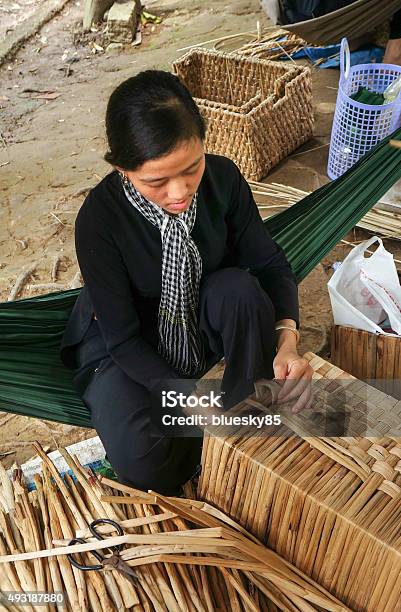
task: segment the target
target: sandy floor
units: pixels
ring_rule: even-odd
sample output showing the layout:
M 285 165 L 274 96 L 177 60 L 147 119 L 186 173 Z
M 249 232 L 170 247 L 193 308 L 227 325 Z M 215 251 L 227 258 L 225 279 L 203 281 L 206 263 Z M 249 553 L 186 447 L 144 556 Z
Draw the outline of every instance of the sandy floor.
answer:
M 0 0 L 0 41 L 4 38 L 24 21 L 29 19 L 39 7 L 46 4 L 47 0 Z
M 171 62 L 181 54 L 182 47 L 228 34 L 256 29 L 256 20 L 266 21 L 257 0 L 215 0 L 210 9 L 200 0 L 158 0 L 146 5 L 150 11 L 163 16 L 162 24 L 145 31 L 142 46 L 106 53 L 92 53 L 91 39 L 101 44 L 101 31 L 85 37 L 79 34 L 79 22 L 82 17 L 82 8 L 78 2 L 70 2 L 63 12 L 42 28 L 40 35 L 24 46 L 14 59 L 0 68 L 0 109 L 2 118 L 0 152 L 0 167 L 0 300 L 5 301 L 15 280 L 26 264 L 37 263 L 37 268 L 19 298 L 47 292 L 34 287 L 38 284 L 52 282 L 51 274 L 54 258 L 61 259 L 56 284 L 60 290 L 69 287 L 78 270 L 74 249 L 73 232 L 74 219 L 83 199 L 83 193 L 109 171 L 102 157 L 105 151 L 104 124 L 105 104 L 113 88 L 124 79 L 144 68 L 171 69 Z M 315 137 L 268 175 L 268 180 L 290 185 L 306 190 L 313 190 L 326 182 L 327 146 L 335 102 L 338 72 L 320 70 L 313 74 L 316 122 Z M 340 244 L 309 276 L 300 286 L 302 324 L 304 328 L 301 350 L 318 350 L 327 357 L 331 318 L 331 310 L 326 287 L 333 262 L 343 259 L 349 248 Z M 22 462 L 34 455 L 30 443 L 36 439 L 52 448 L 92 436 L 96 432 L 0 413 L 0 454 L 11 452 L 3 457 L 7 467 L 14 461 Z M 4 1 L 0 6 L 0 16 L 6 5 Z M 361 231 L 355 238 L 366 236 Z

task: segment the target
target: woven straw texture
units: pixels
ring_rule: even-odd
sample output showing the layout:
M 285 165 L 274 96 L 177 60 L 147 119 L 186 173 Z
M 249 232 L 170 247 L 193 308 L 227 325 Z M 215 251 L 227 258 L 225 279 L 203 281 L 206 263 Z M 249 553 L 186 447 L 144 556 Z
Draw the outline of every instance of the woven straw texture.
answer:
M 331 360 L 335 365 L 387 393 L 399 399 L 401 398 L 401 338 L 375 334 L 369 332 L 348 327 L 335 325 L 332 329 L 331 346 Z
M 309 68 L 236 55 L 201 49 L 193 49 L 173 64 L 174 71 L 190 91 L 208 125 L 205 147 L 208 152 L 224 155 L 235 161 L 246 179 L 258 180 L 266 175 L 273 166 L 310 138 L 313 128 L 312 88 L 311 75 Z
M 348 437 L 310 437 L 303 434 L 308 417 L 301 414 L 282 419 L 285 424 L 275 428 L 274 435 L 261 436 L 238 434 L 222 437 L 215 434 L 205 436 L 202 461 L 203 468 L 199 486 L 200 497 L 216 505 L 265 543 L 332 593 L 353 610 L 375 612 L 401 611 L 401 437 L 384 435 L 394 430 L 395 422 L 401 422 L 401 403 L 380 391 L 373 389 L 309 352 L 307 357 L 315 371 L 315 403 L 319 404 L 324 394 L 334 394 L 347 385 L 347 410 L 356 417 L 349 420 Z M 362 414 L 368 419 L 370 428 L 376 435 L 368 438 L 358 435 L 358 424 Z M 254 408 L 260 404 L 253 395 L 239 406 L 250 405 Z M 362 404 L 369 407 L 368 414 L 359 410 Z

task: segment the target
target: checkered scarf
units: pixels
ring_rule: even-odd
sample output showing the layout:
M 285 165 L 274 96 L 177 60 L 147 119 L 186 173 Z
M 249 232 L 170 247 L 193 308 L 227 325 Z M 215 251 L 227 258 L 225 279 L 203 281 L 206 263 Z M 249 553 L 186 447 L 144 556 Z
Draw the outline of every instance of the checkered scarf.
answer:
M 202 271 L 202 260 L 197 247 L 190 235 L 196 218 L 197 202 L 197 193 L 193 198 L 189 209 L 177 215 L 171 216 L 160 207 L 148 200 L 137 191 L 130 181 L 122 181 L 125 194 L 129 201 L 146 219 L 160 230 L 162 245 L 162 286 L 158 317 L 159 346 L 158 351 L 169 363 L 183 375 L 194 375 L 205 367 L 204 347 L 200 336 L 197 319 L 200 280 Z

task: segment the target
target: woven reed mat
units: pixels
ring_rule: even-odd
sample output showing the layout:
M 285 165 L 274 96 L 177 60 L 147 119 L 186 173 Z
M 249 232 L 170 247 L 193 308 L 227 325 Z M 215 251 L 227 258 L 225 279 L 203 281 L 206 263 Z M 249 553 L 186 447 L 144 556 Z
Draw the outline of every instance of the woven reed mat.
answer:
M 291 415 L 282 410 L 283 425 L 269 428 L 269 433 L 256 435 L 243 427 L 224 436 L 217 429 L 205 436 L 202 460 L 203 467 L 198 492 L 200 498 L 212 503 L 354 610 L 374 612 L 393 612 L 401 610 L 401 431 L 401 402 L 363 383 L 309 352 L 306 356 L 314 369 L 314 407 L 309 414 Z M 277 414 L 277 408 L 262 404 L 253 395 L 235 409 L 238 414 L 245 414 L 251 407 L 254 414 Z M 315 428 L 339 428 L 345 429 L 346 436 L 315 436 Z M 341 418 L 335 419 L 336 406 Z
M 14 481 L 10 481 L 0 462 L 0 610 L 8 591 L 41 591 L 67 594 L 65 612 L 108 612 L 128 610 L 155 612 L 269 611 L 307 612 L 317 610 L 345 611 L 349 609 L 308 577 L 260 543 L 232 520 L 209 504 L 189 498 L 165 497 L 152 492 L 143 492 L 96 475 L 82 465 L 64 449 L 59 449 L 77 480 L 68 475 L 62 479 L 55 466 L 39 444 L 35 443 L 35 448 L 42 461 L 42 475 L 35 474 L 36 490 L 28 493 L 20 470 L 14 470 Z M 99 563 L 88 550 L 110 555 L 109 547 L 121 545 L 119 557 L 135 575 L 128 577 L 109 565 L 99 571 L 81 571 L 70 565 L 66 555 L 70 552 L 78 562 L 88 564 Z M 124 535 L 116 537 L 114 527 L 108 524 L 98 525 L 98 531 L 105 539 L 95 539 L 88 527 L 93 519 L 106 518 L 114 520 L 122 527 Z M 70 545 L 71 538 L 83 538 L 80 542 Z M 32 605 L 23 605 L 31 612 L 38 607 Z M 47 605 L 43 610 L 54 611 L 56 606 Z M 6 609 L 19 610 L 19 605 L 9 605 Z M 186 494 L 192 493 L 188 483 Z

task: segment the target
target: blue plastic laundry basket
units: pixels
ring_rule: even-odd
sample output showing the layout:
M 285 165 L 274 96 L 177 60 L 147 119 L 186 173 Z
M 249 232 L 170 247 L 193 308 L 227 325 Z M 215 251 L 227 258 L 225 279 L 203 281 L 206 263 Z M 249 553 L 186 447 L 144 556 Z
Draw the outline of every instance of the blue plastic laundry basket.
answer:
M 386 89 L 401 73 L 401 66 L 389 64 L 362 64 L 350 67 L 350 53 L 347 38 L 341 42 L 339 87 L 331 136 L 327 174 L 332 179 L 337 178 L 356 163 L 359 159 L 385 137 L 401 125 L 401 95 L 393 102 L 381 105 L 370 105 L 354 101 L 350 96 L 358 91 L 360 86 L 377 93 L 383 93 Z

